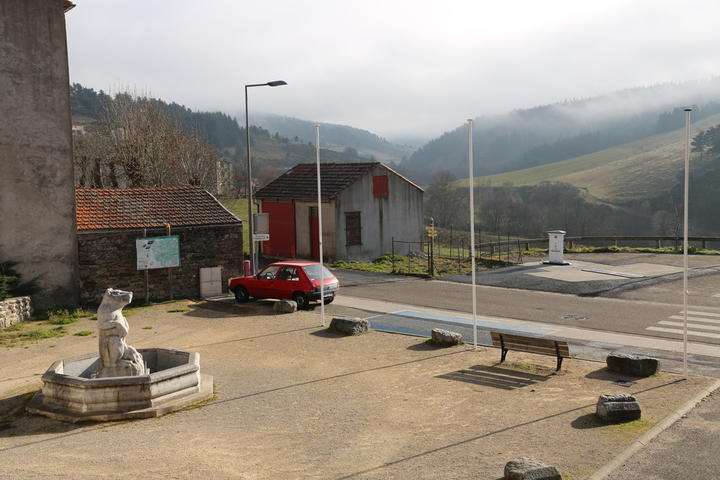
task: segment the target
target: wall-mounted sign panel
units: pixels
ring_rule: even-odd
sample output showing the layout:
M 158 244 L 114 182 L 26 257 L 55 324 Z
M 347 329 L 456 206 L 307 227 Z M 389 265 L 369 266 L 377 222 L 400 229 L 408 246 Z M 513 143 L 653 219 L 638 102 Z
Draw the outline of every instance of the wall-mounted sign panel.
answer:
M 253 235 L 253 241 L 269 241 L 270 237 L 270 235 L 268 234 L 256 233 L 254 234 Z
M 136 240 L 137 262 L 137 269 L 140 270 L 164 268 L 176 267 L 180 267 L 179 236 L 171 236 L 151 237 Z

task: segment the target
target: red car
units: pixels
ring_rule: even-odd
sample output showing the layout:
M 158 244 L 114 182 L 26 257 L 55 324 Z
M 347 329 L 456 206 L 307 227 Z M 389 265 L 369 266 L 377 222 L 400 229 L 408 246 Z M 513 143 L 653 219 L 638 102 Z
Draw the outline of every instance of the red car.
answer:
M 243 303 L 249 301 L 252 296 L 257 299 L 264 298 L 291 299 L 295 301 L 299 308 L 304 308 L 312 301 L 318 301 L 320 297 L 320 289 L 321 267 L 324 272 L 324 287 L 325 305 L 332 302 L 339 287 L 339 281 L 328 269 L 315 262 L 305 261 L 287 261 L 277 262 L 269 265 L 255 276 L 237 277 L 228 279 L 228 289 L 233 292 L 237 301 Z

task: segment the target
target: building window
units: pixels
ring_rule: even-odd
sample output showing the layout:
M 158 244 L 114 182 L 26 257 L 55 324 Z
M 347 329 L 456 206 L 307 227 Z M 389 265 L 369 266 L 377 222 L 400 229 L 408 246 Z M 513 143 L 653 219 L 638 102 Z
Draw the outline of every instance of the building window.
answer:
M 373 197 L 388 197 L 388 175 L 381 175 L 379 176 L 373 176 Z
M 361 245 L 361 212 L 345 212 L 346 246 Z

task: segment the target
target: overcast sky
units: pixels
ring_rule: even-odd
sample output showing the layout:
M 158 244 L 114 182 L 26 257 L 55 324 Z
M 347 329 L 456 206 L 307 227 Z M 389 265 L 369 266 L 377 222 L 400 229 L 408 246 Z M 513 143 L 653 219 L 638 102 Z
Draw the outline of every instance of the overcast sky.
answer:
M 461 124 L 466 118 L 663 82 L 702 79 L 720 74 L 720 38 L 717 21 L 720 17 L 720 2 L 685 0 L 522 1 L 320 0 L 304 1 L 186 0 L 74 0 L 78 6 L 66 15 L 71 81 L 110 92 L 129 87 L 198 109 L 220 110 L 233 114 L 244 112 L 243 84 L 282 79 L 289 83 L 285 87 L 251 89 L 250 110 L 355 126 L 393 139 L 402 136 L 434 137 Z

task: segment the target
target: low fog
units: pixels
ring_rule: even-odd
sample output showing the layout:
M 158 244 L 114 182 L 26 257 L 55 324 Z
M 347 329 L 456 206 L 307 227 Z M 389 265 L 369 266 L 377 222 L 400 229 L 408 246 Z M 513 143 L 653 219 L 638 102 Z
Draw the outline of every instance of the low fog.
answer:
M 645 0 L 632 2 L 613 0 L 597 3 L 566 1 L 546 2 L 518 1 L 490 4 L 482 2 L 377 1 L 281 1 L 269 3 L 224 0 L 190 1 L 137 0 L 133 1 L 76 0 L 77 6 L 67 16 L 71 80 L 96 89 L 117 90 L 130 86 L 199 110 L 243 111 L 243 84 L 282 79 L 288 81 L 288 87 L 252 89 L 251 110 L 358 127 L 391 138 L 433 137 L 460 124 L 465 118 L 490 116 L 532 106 L 600 95 L 628 88 L 706 79 L 720 73 L 719 41 L 714 20 L 719 17 L 720 3 L 709 1 L 678 2 Z M 606 102 L 594 102 L 584 114 L 599 116 L 661 100 L 672 104 L 672 98 L 654 99 L 655 92 L 646 99 L 634 98 L 641 105 L 624 103 L 621 97 L 608 96 Z M 578 107 L 573 105 L 567 114 L 575 115 Z

